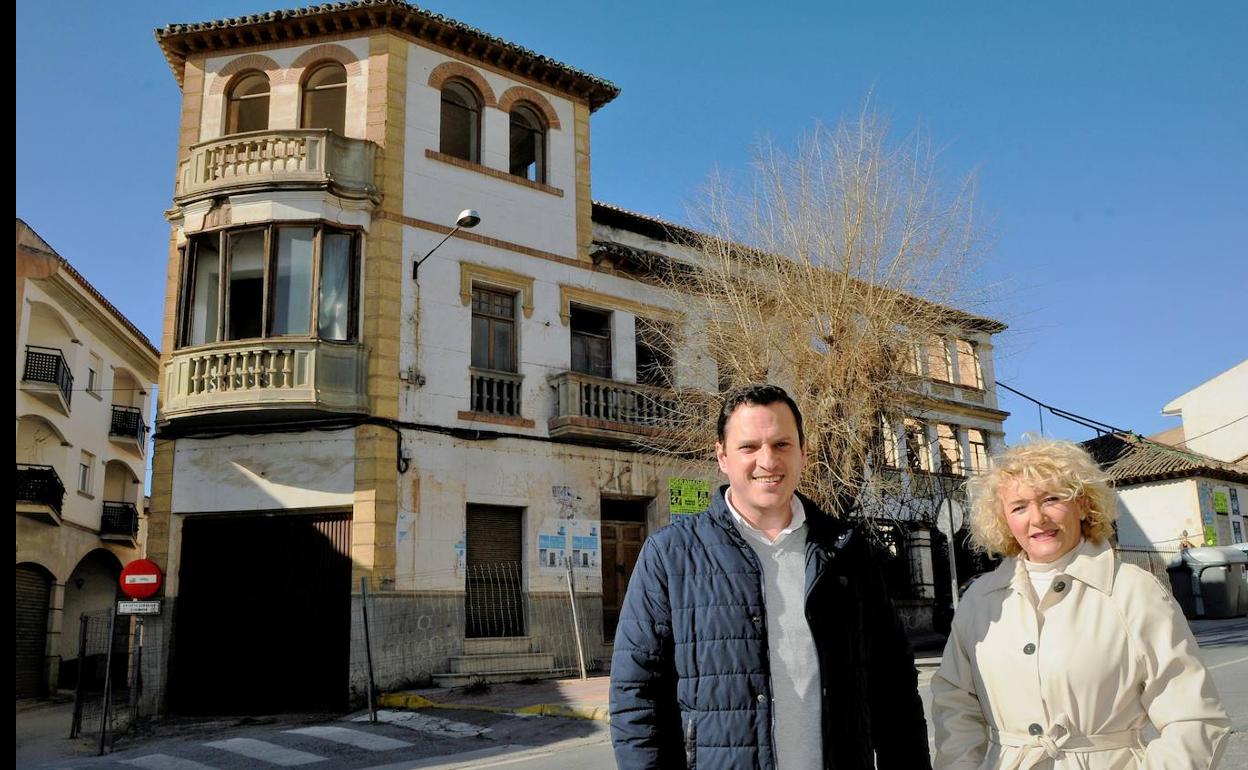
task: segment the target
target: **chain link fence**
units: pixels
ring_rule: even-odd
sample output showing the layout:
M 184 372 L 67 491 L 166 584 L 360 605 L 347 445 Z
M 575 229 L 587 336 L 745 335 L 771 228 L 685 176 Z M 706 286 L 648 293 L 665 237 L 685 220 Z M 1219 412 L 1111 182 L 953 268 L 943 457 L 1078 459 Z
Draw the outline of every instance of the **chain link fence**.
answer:
M 1132 564 L 1152 573 L 1166 588 L 1170 589 L 1170 582 L 1166 567 L 1170 561 L 1179 551 L 1160 551 L 1151 549 L 1133 548 L 1125 548 L 1118 545 L 1115 549 L 1122 563 Z
M 604 669 L 601 594 L 591 589 L 590 575 L 564 567 L 564 591 L 526 591 L 523 567 L 518 561 L 467 566 L 445 572 L 362 580 L 352 615 L 352 646 L 351 677 L 353 696 L 366 697 L 366 683 L 371 681 L 376 692 L 434 685 L 459 686 L 490 679 L 517 681 L 578 674 L 583 667 L 588 673 Z M 463 586 L 458 590 L 398 590 L 396 584 Z

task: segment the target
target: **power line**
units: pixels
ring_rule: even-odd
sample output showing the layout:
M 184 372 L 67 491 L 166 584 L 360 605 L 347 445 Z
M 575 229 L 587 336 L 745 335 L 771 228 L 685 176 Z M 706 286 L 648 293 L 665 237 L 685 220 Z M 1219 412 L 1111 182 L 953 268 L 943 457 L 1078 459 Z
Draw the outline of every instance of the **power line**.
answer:
M 1190 438 L 1186 438 L 1181 442 L 1178 445 L 1182 446 L 1187 444 L 1191 441 L 1201 438 L 1248 418 L 1248 414 L 1245 414 L 1224 424 L 1196 436 Z
M 1098 435 L 1106 433 L 1135 434 L 1132 430 L 1124 429 L 1071 412 L 1043 402 L 1012 387 L 998 379 L 995 384 L 1035 404 L 1039 407 L 1059 417 L 1096 431 Z M 1043 425 L 1043 418 L 1041 413 L 1041 425 Z

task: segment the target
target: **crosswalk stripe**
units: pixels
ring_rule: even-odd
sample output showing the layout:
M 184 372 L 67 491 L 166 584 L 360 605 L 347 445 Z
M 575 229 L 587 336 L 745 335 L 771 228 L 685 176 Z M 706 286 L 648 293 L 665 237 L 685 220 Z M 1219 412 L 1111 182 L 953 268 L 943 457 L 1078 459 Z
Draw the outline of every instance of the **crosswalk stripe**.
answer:
M 284 747 L 276 744 L 249 738 L 232 738 L 220 741 L 208 742 L 203 745 L 283 766 L 294 766 L 314 763 L 327 760 L 318 755 Z
M 288 733 L 319 738 L 371 751 L 385 751 L 412 746 L 410 742 L 343 727 L 324 725 L 318 725 L 283 731 Z
M 124 763 L 135 766 L 146 770 L 216 770 L 211 766 L 191 760 L 158 753 L 121 761 Z

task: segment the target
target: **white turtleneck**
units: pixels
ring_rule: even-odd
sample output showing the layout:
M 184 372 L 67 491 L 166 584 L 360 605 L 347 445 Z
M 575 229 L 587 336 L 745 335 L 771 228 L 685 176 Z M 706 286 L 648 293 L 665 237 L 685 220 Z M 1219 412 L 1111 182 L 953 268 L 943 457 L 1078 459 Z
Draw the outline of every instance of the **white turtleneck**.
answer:
M 1024 560 L 1023 565 L 1038 600 L 1043 600 L 1055 578 L 1060 574 L 1062 574 L 1075 558 L 1082 541 L 1065 554 L 1054 561 L 1046 563 L 1041 563 Z

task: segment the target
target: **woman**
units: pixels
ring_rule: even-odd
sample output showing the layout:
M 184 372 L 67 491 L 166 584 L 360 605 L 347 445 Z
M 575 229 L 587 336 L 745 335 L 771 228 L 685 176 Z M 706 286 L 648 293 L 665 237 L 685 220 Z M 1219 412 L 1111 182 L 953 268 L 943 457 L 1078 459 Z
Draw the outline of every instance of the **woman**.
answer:
M 1030 770 L 1209 769 L 1217 766 L 1230 725 L 1186 621 L 1169 593 L 1150 573 L 1119 561 L 1109 543 L 1117 510 L 1115 498 L 1094 461 L 1077 444 L 1037 439 L 997 457 L 992 470 L 970 481 L 972 538 L 989 554 L 1011 557 L 973 584 L 958 608 L 940 667 L 932 682 L 937 768 Z M 1150 723 L 1161 735 L 1145 745 L 1140 731 Z

